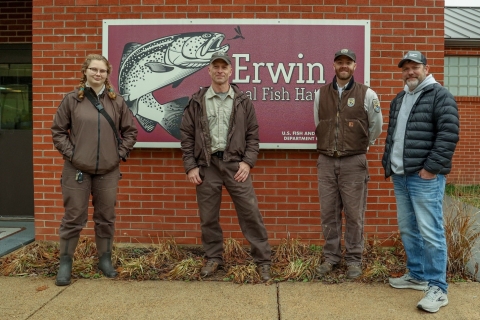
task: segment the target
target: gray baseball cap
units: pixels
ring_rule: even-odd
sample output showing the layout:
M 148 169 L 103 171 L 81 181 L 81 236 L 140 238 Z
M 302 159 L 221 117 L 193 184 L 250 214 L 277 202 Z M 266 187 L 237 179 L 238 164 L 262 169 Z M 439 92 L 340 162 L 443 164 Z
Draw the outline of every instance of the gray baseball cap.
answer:
M 224 61 L 229 65 L 231 65 L 231 60 L 227 53 L 221 52 L 220 51 L 218 52 L 213 53 L 210 60 L 210 64 L 214 62 L 215 60 L 220 59 Z
M 345 56 L 351 59 L 355 62 L 356 60 L 356 54 L 352 51 L 348 49 L 341 49 L 341 50 L 335 53 L 334 61 L 335 61 L 341 56 Z
M 403 58 L 400 62 L 399 61 L 398 67 L 401 68 L 405 62 L 410 60 L 411 61 L 418 63 L 424 64 L 425 65 L 427 64 L 427 60 L 425 56 L 420 52 L 418 51 L 409 51 Z

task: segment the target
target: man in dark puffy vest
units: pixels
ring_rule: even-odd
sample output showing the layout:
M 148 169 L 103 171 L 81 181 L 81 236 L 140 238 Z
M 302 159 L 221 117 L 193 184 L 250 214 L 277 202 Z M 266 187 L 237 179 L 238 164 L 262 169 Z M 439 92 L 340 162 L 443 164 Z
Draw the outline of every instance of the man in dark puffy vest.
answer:
M 389 122 L 382 164 L 385 171 L 385 178 L 392 177 L 397 206 L 397 218 L 401 236 L 407 257 L 407 265 L 408 273 L 399 278 L 390 278 L 389 282 L 392 287 L 427 291 L 424 297 L 417 305 L 418 308 L 430 312 L 437 312 L 439 308 L 448 305 L 446 276 L 447 260 L 447 250 L 444 227 L 442 207 L 445 187 L 445 175 L 450 172 L 454 150 L 459 139 L 459 122 L 457 105 L 453 96 L 430 75 L 426 57 L 418 51 L 409 51 L 398 64 L 406 87 L 390 103 Z
M 323 248 L 324 261 L 316 270 L 317 276 L 322 277 L 339 264 L 342 258 L 341 249 L 342 227 L 342 209 L 346 219 L 345 242 L 346 253 L 345 260 L 348 267 L 347 277 L 351 279 L 359 277 L 362 273 L 362 264 L 364 220 L 367 192 L 367 183 L 369 179 L 368 166 L 366 156 L 369 146 L 374 144 L 381 132 L 383 123 L 379 100 L 375 92 L 363 84 L 355 82 L 353 75 L 356 65 L 356 54 L 348 49 L 343 49 L 335 53 L 333 66 L 336 75 L 331 83 L 322 87 L 315 93 L 314 110 L 314 116 L 316 128 L 317 148 L 319 155 L 317 163 L 318 175 L 318 184 L 321 212 L 322 229 L 325 240 L 325 244 Z

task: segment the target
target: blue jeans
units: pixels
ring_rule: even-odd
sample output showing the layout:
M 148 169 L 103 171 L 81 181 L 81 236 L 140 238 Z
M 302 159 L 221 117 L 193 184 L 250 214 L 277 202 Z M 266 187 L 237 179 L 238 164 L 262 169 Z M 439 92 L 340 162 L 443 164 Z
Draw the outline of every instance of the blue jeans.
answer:
M 448 286 L 446 282 L 447 250 L 443 219 L 443 201 L 445 186 L 445 175 L 438 175 L 432 180 L 422 179 L 418 174 L 398 175 L 392 175 L 397 206 L 397 216 L 401 237 L 407 257 L 407 267 L 412 277 L 418 280 L 428 281 L 429 286 L 439 286 L 446 294 Z

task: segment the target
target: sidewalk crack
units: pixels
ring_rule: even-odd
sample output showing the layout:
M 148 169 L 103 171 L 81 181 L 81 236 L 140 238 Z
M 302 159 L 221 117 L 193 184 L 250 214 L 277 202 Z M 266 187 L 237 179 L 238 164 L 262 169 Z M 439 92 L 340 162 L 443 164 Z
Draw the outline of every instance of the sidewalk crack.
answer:
M 44 308 L 44 307 L 55 299 L 66 290 L 76 282 L 77 281 L 72 281 L 72 282 L 70 285 L 66 286 L 55 295 L 52 297 L 38 308 L 25 318 L 25 320 L 27 320 L 31 318 L 38 312 Z
M 277 308 L 278 320 L 281 320 L 281 311 L 280 300 L 279 283 L 276 284 L 277 294 Z

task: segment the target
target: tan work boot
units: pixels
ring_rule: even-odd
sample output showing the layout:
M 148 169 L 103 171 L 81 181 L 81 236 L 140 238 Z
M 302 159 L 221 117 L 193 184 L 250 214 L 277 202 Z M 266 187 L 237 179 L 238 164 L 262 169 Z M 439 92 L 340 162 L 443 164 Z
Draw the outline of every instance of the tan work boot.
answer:
M 332 271 L 333 267 L 334 266 L 330 263 L 326 261 L 316 268 L 316 273 L 317 277 L 322 277 L 326 275 L 328 273 Z
M 355 279 L 362 275 L 362 268 L 361 264 L 350 264 L 349 266 L 348 264 L 347 274 L 347 278 L 350 279 Z
M 200 276 L 203 277 L 207 277 L 215 273 L 219 267 L 220 265 L 217 261 L 213 260 L 208 260 L 205 265 L 201 269 Z
M 270 280 L 271 278 L 270 269 L 270 265 L 266 264 L 265 264 L 257 267 L 257 271 L 261 279 L 261 280 L 265 282 Z

